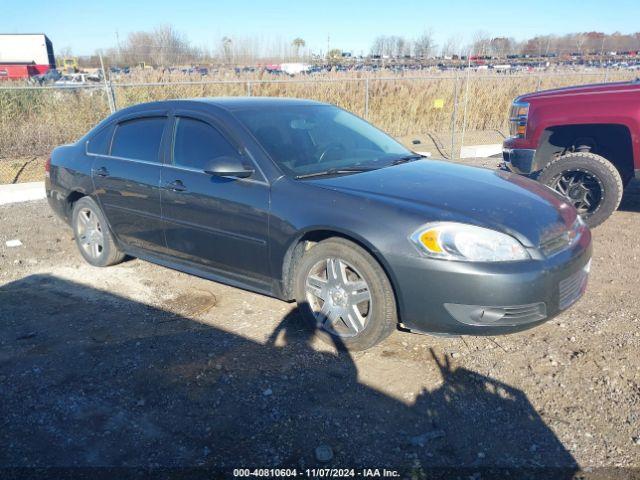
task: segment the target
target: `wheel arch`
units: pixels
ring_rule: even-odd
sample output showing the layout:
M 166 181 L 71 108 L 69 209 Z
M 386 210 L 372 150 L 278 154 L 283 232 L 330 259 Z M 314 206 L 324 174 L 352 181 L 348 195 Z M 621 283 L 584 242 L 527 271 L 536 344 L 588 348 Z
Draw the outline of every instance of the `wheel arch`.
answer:
M 623 123 L 615 123 L 593 123 L 563 124 L 549 125 L 545 127 L 539 139 L 536 151 L 536 163 L 543 168 L 560 156 L 567 153 L 579 151 L 584 151 L 597 154 L 605 158 L 617 168 L 623 180 L 632 178 L 634 171 L 634 161 L 633 138 L 629 126 Z
M 396 302 L 396 308 L 400 309 L 400 305 L 396 285 L 397 283 L 390 267 L 378 250 L 368 241 L 362 237 L 352 232 L 331 227 L 318 227 L 310 227 L 298 233 L 289 244 L 283 257 L 281 273 L 282 283 L 282 296 L 287 300 L 295 300 L 294 293 L 293 281 L 295 277 L 295 270 L 296 262 L 308 248 L 309 246 L 324 240 L 335 237 L 344 239 L 350 241 L 364 249 L 368 253 L 376 260 L 387 276 L 389 280 Z
M 74 189 L 66 196 L 65 201 L 65 214 L 69 222 L 71 222 L 71 218 L 74 206 L 77 201 L 84 197 L 88 196 L 87 192 L 82 189 Z

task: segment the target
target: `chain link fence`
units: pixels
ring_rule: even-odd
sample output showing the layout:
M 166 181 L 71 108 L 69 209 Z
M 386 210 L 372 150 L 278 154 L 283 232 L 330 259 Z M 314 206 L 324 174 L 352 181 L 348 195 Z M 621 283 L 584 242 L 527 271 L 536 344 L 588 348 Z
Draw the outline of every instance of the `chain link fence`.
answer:
M 58 145 L 75 141 L 94 125 L 115 110 L 139 103 L 167 99 L 224 96 L 269 96 L 307 98 L 335 104 L 359 115 L 391 134 L 416 151 L 429 151 L 434 158 L 458 159 L 466 146 L 500 144 L 508 129 L 507 111 L 513 98 L 526 92 L 572 85 L 634 79 L 635 73 L 628 71 L 589 73 L 572 72 L 547 74 L 484 74 L 462 71 L 423 77 L 368 77 L 336 79 L 217 80 L 138 83 L 111 83 L 77 86 L 0 86 L 0 184 L 42 180 L 44 172 L 43 164 L 50 151 Z

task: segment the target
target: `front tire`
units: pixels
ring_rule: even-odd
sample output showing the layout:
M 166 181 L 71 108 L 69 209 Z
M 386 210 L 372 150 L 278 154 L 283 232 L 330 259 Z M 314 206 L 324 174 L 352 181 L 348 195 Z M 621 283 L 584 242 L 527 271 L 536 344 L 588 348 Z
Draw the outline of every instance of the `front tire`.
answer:
M 614 165 L 605 158 L 596 154 L 587 152 L 573 152 L 559 157 L 553 161 L 542 170 L 538 180 L 565 196 L 569 202 L 573 204 L 587 225 L 592 228 L 601 224 L 617 209 L 621 201 L 624 187 L 620 174 Z
M 341 349 L 362 350 L 372 347 L 391 334 L 397 325 L 397 314 L 395 297 L 387 275 L 377 261 L 363 248 L 345 239 L 339 238 L 330 238 L 316 244 L 306 251 L 298 261 L 295 270 L 295 296 L 303 318 L 315 329 L 315 335 L 322 340 Z
M 108 226 L 106 219 L 97 203 L 89 197 L 83 197 L 74 203 L 72 214 L 72 225 L 77 246 L 84 259 L 90 264 L 97 267 L 104 267 L 113 265 L 119 263 L 125 258 L 125 254 L 119 249 Z

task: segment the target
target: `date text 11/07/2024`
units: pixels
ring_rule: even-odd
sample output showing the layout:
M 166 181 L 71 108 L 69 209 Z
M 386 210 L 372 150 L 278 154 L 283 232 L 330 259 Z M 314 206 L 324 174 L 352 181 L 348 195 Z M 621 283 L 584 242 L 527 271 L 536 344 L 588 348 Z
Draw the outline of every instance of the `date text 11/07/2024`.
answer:
M 366 478 L 393 478 L 400 477 L 400 473 L 396 470 L 373 468 L 352 469 L 348 468 L 318 468 L 296 469 L 277 468 L 261 469 L 241 469 L 233 469 L 233 476 L 237 478 L 250 477 L 285 477 L 326 478 L 353 478 L 357 477 Z

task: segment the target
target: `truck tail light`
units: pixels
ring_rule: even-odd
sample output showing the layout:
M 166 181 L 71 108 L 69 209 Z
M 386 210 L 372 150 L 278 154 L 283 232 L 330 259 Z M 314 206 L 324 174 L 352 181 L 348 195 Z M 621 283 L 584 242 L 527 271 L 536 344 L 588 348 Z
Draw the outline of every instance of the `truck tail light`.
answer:
M 529 111 L 529 103 L 514 101 L 511 107 L 509 116 L 510 128 L 510 136 L 517 138 L 525 138 Z
M 44 165 L 45 171 L 45 176 L 46 178 L 50 178 L 51 159 L 51 156 L 48 156 L 46 161 L 45 162 L 45 167 Z

